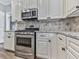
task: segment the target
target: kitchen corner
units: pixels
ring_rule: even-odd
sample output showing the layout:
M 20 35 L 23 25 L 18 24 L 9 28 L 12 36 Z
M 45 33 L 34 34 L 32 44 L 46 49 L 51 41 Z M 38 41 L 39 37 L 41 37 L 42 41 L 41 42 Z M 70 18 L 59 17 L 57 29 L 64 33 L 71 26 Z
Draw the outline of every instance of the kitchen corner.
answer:
M 1 1 L 0 4 L 0 20 L 1 18 L 0 25 L 0 33 L 1 33 L 0 37 L 1 41 L 0 45 L 0 59 L 79 59 L 79 8 L 79 1 L 77 0 L 4 0 L 0 0 Z

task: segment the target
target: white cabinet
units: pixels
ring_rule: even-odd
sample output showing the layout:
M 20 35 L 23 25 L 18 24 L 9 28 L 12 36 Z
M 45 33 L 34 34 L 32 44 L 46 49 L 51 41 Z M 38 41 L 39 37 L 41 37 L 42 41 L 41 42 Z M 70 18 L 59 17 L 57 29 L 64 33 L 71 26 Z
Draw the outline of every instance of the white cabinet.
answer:
M 41 20 L 49 18 L 53 19 L 58 18 L 63 18 L 64 14 L 63 15 L 64 10 L 63 6 L 64 8 L 63 4 L 63 0 L 38 0 L 38 19 Z
M 57 42 L 57 59 L 66 59 L 66 36 L 59 34 L 58 35 L 57 39 L 58 37 Z
M 12 0 L 12 21 L 22 21 L 21 18 L 21 10 L 20 1 L 18 0 Z
M 8 50 L 15 51 L 15 42 L 14 38 L 15 40 L 15 36 L 14 32 L 5 32 L 5 36 L 4 43 L 4 49 Z
M 66 4 L 66 8 L 67 6 L 66 10 L 67 14 L 66 12 L 67 16 L 67 17 L 71 17 L 78 16 L 79 14 L 79 0 L 66 0 L 65 2 Z
M 37 0 L 12 0 L 12 21 L 22 21 L 21 16 L 22 9 L 23 10 L 31 8 L 37 8 Z
M 41 59 L 56 59 L 56 35 L 51 33 L 37 33 L 36 42 L 36 56 Z
M 52 18 L 51 19 L 59 18 L 63 18 L 64 14 L 64 9 L 63 0 L 12 0 L 12 17 L 13 15 L 12 19 L 14 20 L 21 21 L 21 10 L 32 8 L 38 8 L 38 19 L 41 20 Z
M 50 0 L 38 0 L 38 6 L 37 4 L 38 8 L 38 19 L 40 20 L 43 19 L 41 20 L 46 19 L 47 19 L 48 15 L 48 1 Z
M 37 40 L 37 51 L 36 49 L 37 53 L 37 57 L 40 58 L 50 59 L 49 58 L 49 54 L 48 56 L 49 52 L 48 53 L 49 49 L 49 42 L 47 41 L 41 41 L 44 39 L 40 40 Z
M 67 59 L 79 59 L 79 40 L 76 39 L 70 38 L 69 37 L 67 38 L 67 49 L 71 53 L 67 55 Z M 71 54 L 71 56 L 69 56 Z M 72 56 L 72 57 L 71 57 Z
M 37 0 L 22 0 L 21 3 L 21 8 L 22 10 L 32 8 L 37 8 Z
M 73 55 L 67 50 L 66 54 L 67 52 L 67 59 L 78 59 L 74 57 L 76 56 Z
M 54 18 L 63 18 L 64 16 L 64 7 L 63 2 L 65 1 L 61 0 L 48 0 L 49 4 L 48 2 L 49 7 L 48 5 L 49 9 L 48 12 L 50 13 L 48 14 L 50 18 L 51 16 L 52 20 Z

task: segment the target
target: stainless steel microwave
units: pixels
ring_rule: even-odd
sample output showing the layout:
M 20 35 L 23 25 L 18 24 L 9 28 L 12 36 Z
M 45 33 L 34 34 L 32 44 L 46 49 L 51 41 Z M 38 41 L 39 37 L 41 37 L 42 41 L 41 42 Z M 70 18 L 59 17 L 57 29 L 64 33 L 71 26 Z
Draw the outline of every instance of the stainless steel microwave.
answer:
M 34 8 L 30 9 L 22 10 L 21 16 L 22 18 L 22 20 L 33 19 L 38 18 L 38 9 L 37 8 Z

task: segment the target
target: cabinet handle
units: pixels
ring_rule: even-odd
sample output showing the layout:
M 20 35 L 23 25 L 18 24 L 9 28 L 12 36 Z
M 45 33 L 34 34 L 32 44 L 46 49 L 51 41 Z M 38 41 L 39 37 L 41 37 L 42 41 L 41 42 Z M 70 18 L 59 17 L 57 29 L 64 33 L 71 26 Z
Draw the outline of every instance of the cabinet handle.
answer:
M 51 40 L 48 41 L 51 42 Z
M 62 48 L 62 51 L 65 51 L 65 48 Z
M 58 39 L 62 40 L 64 39 L 60 38 Z
M 79 8 L 79 6 L 76 6 L 76 8 Z
M 9 35 L 8 38 L 11 38 Z

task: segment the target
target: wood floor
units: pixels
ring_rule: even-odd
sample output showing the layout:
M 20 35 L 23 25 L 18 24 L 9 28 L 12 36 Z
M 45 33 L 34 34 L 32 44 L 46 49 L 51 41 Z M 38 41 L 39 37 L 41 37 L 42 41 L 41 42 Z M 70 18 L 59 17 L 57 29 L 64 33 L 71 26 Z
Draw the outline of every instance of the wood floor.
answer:
M 1 48 L 0 49 L 0 59 L 22 59 L 24 58 L 16 57 L 14 53 L 8 52 Z
M 3 49 L 3 44 L 0 44 L 0 59 L 25 59 L 23 58 L 22 58 L 15 56 L 15 53 L 9 52 Z M 41 58 L 36 58 L 39 59 L 43 59 Z
M 0 43 L 0 59 L 22 59 L 24 58 L 16 57 L 14 53 L 10 52 L 7 51 L 3 49 L 3 43 Z

